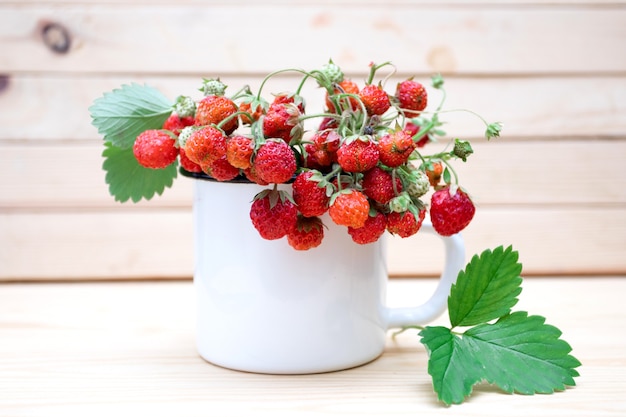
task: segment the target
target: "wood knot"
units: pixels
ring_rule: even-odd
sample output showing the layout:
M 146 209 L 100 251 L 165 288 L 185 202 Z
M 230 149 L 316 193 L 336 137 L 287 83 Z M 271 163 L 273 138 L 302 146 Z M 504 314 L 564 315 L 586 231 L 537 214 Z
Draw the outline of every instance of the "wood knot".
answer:
M 60 54 L 66 54 L 69 50 L 71 46 L 71 35 L 66 27 L 56 22 L 46 22 L 41 27 L 41 35 L 44 43 L 52 52 Z
M 4 93 L 3 92 L 8 89 L 10 80 L 10 76 L 6 74 L 0 74 L 0 93 Z

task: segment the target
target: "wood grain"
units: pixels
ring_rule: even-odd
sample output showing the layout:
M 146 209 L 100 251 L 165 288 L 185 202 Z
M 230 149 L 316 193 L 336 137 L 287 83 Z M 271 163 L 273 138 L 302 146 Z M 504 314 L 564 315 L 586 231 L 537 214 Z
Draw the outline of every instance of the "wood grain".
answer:
M 504 395 L 497 389 L 484 384 L 478 385 L 469 401 L 451 409 L 436 402 L 427 368 L 427 355 L 414 331 L 405 332 L 394 339 L 388 337 L 383 355 L 372 363 L 348 371 L 306 376 L 271 376 L 230 371 L 204 362 L 195 351 L 195 299 L 192 283 L 186 282 L 47 284 L 7 284 L 0 286 L 0 369 L 0 410 L 3 415 L 14 417 L 44 415 L 53 417 L 130 415 L 171 416 L 279 416 L 310 415 L 349 416 L 414 415 L 449 416 L 450 412 L 470 416 L 502 416 L 503 410 L 511 417 L 532 415 L 617 417 L 623 415 L 626 384 L 626 341 L 623 332 L 617 331 L 626 319 L 626 312 L 621 299 L 626 289 L 626 279 L 595 276 L 587 278 L 526 279 L 517 309 L 541 315 L 563 331 L 563 339 L 570 343 L 574 354 L 582 363 L 576 387 L 551 395 Z M 393 306 L 412 305 L 431 291 L 435 283 L 432 279 L 390 281 L 387 301 Z M 443 317 L 432 323 L 445 325 L 447 320 Z
M 626 76 L 590 76 L 586 77 L 492 77 L 486 78 L 446 77 L 447 96 L 445 106 L 447 110 L 470 109 L 491 121 L 501 121 L 504 125 L 503 138 L 537 139 L 626 137 Z M 200 99 L 197 89 L 203 77 L 219 77 L 230 86 L 227 91 L 232 94 L 247 84 L 257 91 L 262 78 L 257 75 L 242 76 L 228 72 L 210 71 L 203 74 L 184 76 L 164 76 L 158 77 L 142 75 L 113 76 L 61 75 L 17 75 L 9 77 L 6 89 L 0 92 L 0 107 L 8 110 L 0 113 L 0 143 L 48 140 L 63 141 L 99 140 L 100 136 L 92 125 L 88 109 L 94 101 L 105 93 L 131 82 L 145 83 L 158 89 L 171 100 L 183 93 Z M 483 136 L 484 128 L 479 119 L 465 112 L 450 112 L 440 115 L 445 124 L 444 129 L 450 137 L 478 138 Z M 273 78 L 263 91 L 263 96 L 269 100 L 275 94 L 284 91 L 294 91 L 300 80 L 300 76 Z M 303 92 L 307 100 L 307 112 L 314 115 L 323 111 L 323 94 L 314 83 L 307 83 Z M 435 110 L 442 96 L 430 87 L 429 110 Z M 387 88 L 391 94 L 395 91 L 395 83 L 401 79 L 397 77 L 388 81 Z M 415 78 L 430 86 L 429 75 Z M 313 128 L 319 121 L 314 119 L 307 126 Z M 364 77 L 359 76 L 356 80 L 361 84 Z
M 0 213 L 0 280 L 33 279 L 37 280 L 155 278 L 190 278 L 193 273 L 193 237 L 191 209 L 137 209 L 102 210 L 94 209 L 56 211 Z M 588 274 L 599 271 L 603 273 L 626 273 L 626 263 L 622 251 L 626 244 L 626 211 L 622 208 L 582 208 L 566 210 L 524 207 L 516 209 L 484 208 L 478 212 L 472 224 L 464 232 L 468 260 L 471 255 L 501 245 L 512 245 L 519 251 L 527 274 Z M 391 275 L 431 275 L 439 273 L 443 264 L 442 247 L 436 237 L 420 234 L 408 239 L 392 238 L 389 247 L 388 269 Z
M 402 71 L 489 74 L 551 73 L 572 74 L 591 72 L 618 73 L 626 70 L 626 56 L 606 51 L 621 51 L 625 31 L 626 10 L 620 6 L 597 8 L 505 8 L 489 6 L 470 8 L 405 4 L 401 7 L 390 7 L 380 2 L 351 7 L 348 14 L 344 5 L 293 4 L 288 7 L 252 4 L 245 6 L 216 3 L 206 6 L 195 4 L 163 4 L 153 7 L 137 4 L 110 5 L 106 3 L 84 4 L 26 4 L 18 8 L 4 6 L 0 15 L 4 22 L 0 27 L 0 47 L 4 52 L 0 65 L 7 72 L 78 72 L 101 73 L 116 72 L 139 73 L 255 72 L 260 75 L 280 68 L 317 66 L 331 57 L 341 62 L 347 72 L 361 71 L 371 61 L 382 62 L 392 58 Z M 68 32 L 71 44 L 67 54 L 53 53 L 43 44 L 41 30 L 50 22 L 60 25 Z M 267 16 L 270 22 L 280 22 L 280 33 L 293 35 L 280 37 L 280 47 L 267 47 L 257 39 L 272 38 L 271 28 L 261 24 L 260 16 Z

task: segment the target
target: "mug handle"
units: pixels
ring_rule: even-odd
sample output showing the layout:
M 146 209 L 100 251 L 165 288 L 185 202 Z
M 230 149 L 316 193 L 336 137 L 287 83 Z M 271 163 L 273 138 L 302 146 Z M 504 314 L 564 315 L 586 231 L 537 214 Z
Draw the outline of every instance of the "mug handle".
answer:
M 387 308 L 387 329 L 410 326 L 421 325 L 433 320 L 442 314 L 446 308 L 451 286 L 455 282 L 459 272 L 463 267 L 465 263 L 465 247 L 463 239 L 461 235 L 457 234 L 450 236 L 442 236 L 436 233 L 431 223 L 425 221 L 422 225 L 420 231 L 426 231 L 437 235 L 443 240 L 445 248 L 445 264 L 437 286 L 434 292 L 428 300 L 420 306 L 403 308 Z

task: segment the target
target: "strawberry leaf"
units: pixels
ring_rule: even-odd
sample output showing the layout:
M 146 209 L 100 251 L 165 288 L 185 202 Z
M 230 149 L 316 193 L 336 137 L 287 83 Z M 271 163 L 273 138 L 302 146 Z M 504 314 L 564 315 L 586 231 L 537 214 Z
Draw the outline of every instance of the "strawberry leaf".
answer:
M 429 352 L 428 371 L 432 378 L 433 387 L 438 396 L 439 400 L 447 404 L 459 404 L 471 393 L 474 385 L 482 380 L 481 364 L 474 356 L 472 352 L 465 347 L 463 339 L 453 334 L 449 328 L 437 326 L 437 327 L 428 326 L 419 333 L 422 342 Z
M 448 304 L 449 316 L 452 327 L 476 325 L 497 319 L 509 313 L 518 300 L 517 296 L 521 293 L 521 275 L 522 266 L 518 261 L 518 253 L 510 246 L 505 249 L 501 246 L 492 251 L 487 249 L 479 256 L 475 255 L 465 269 L 459 273 L 456 283 L 451 288 Z
M 95 100 L 89 109 L 93 124 L 104 137 L 105 142 L 110 143 L 121 148 L 130 148 L 139 134 L 148 129 L 160 129 L 165 121 L 172 112 L 173 104 L 157 90 L 149 86 L 133 83 L 107 93 Z
M 105 148 L 102 154 L 105 159 L 103 163 L 103 168 L 106 172 L 105 180 L 109 187 L 109 191 L 116 201 L 123 202 L 130 200 L 137 202 L 143 198 L 147 200 L 151 199 L 155 194 L 161 195 L 166 187 L 171 187 L 174 179 L 177 175 L 177 163 L 174 163 L 163 169 L 152 169 L 143 167 L 139 164 L 134 156 L 132 148 L 122 148 L 114 146 L 110 143 L 105 143 Z
M 461 336 L 456 335 L 444 327 L 426 327 L 420 333 L 421 341 L 429 351 L 428 373 L 432 376 L 433 386 L 440 400 L 446 404 L 458 404 L 471 394 L 473 386 L 483 380 L 500 387 L 503 391 L 510 393 L 515 392 L 524 394 L 549 393 L 575 385 L 574 377 L 579 375 L 575 368 L 580 366 L 580 362 L 570 354 L 571 346 L 559 338 L 561 333 L 557 328 L 545 324 L 545 319 L 540 316 L 530 316 L 524 311 L 504 316 L 494 324 L 481 324 L 470 329 Z
M 478 325 L 466 331 L 463 338 L 467 347 L 482 364 L 483 377 L 487 382 L 498 385 L 501 389 L 509 393 L 515 392 L 524 394 L 551 393 L 557 390 L 564 390 L 566 386 L 575 386 L 574 378 L 580 374 L 574 369 L 582 364 L 569 354 L 572 349 L 569 344 L 560 338 L 562 332 L 555 327 L 545 324 L 545 318 L 540 316 L 530 316 L 525 312 L 516 312 L 499 319 L 496 323 Z

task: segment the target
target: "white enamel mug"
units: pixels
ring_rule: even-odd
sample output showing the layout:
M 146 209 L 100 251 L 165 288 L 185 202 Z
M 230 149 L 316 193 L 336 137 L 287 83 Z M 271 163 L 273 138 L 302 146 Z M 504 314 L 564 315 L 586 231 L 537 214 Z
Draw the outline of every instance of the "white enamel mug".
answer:
M 464 245 L 460 235 L 443 238 L 446 256 L 440 281 L 432 296 L 423 305 L 413 308 L 389 308 L 385 306 L 387 275 L 385 238 L 368 245 L 354 244 L 344 227 L 335 226 L 329 218 L 322 218 L 327 227 L 322 245 L 309 251 L 296 251 L 288 245 L 286 238 L 273 241 L 263 240 L 250 222 L 249 211 L 254 195 L 267 187 L 246 183 L 223 183 L 197 178 L 194 182 L 195 263 L 194 284 L 197 295 L 197 347 L 200 355 L 209 362 L 226 368 L 257 373 L 286 374 L 319 373 L 346 369 L 370 362 L 382 354 L 387 329 L 427 323 L 438 316 L 445 310 L 450 287 L 464 264 Z M 424 222 L 419 233 L 432 232 L 432 226 Z

